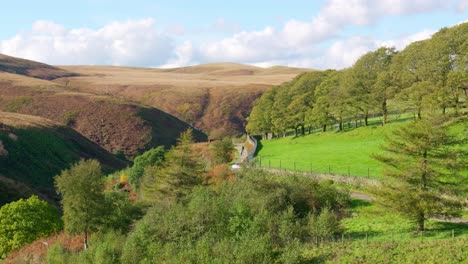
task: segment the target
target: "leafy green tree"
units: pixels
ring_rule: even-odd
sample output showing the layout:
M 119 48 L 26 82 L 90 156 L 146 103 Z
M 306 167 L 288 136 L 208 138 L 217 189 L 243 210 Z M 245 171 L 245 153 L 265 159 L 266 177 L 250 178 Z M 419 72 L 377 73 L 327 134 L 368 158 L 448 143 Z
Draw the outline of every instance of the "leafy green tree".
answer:
M 270 90 L 265 92 L 260 98 L 255 101 L 254 106 L 248 118 L 247 119 L 248 123 L 245 129 L 251 134 L 259 134 L 263 135 L 264 134 L 272 131 L 273 127 L 271 116 L 271 113 L 275 96 L 278 87 L 274 87 Z
M 366 54 L 360 57 L 351 69 L 353 76 L 353 84 L 350 88 L 350 92 L 353 98 L 353 105 L 363 113 L 366 127 L 368 124 L 368 115 L 371 110 L 377 108 L 381 108 L 384 115 L 384 120 L 386 120 L 387 106 L 387 101 L 389 94 L 387 93 L 388 83 L 382 83 L 384 75 L 380 76 L 382 81 L 377 85 L 380 74 L 389 70 L 392 60 L 392 58 L 396 53 L 394 48 L 381 47 L 375 51 Z
M 84 241 L 84 248 L 88 249 L 88 232 L 97 230 L 102 225 L 103 217 L 106 213 L 104 190 L 104 179 L 99 162 L 95 160 L 81 160 L 81 161 L 59 175 L 55 177 L 55 183 L 58 193 L 62 195 L 63 216 L 65 231 L 70 234 L 75 234 L 82 233 Z
M 322 127 L 324 132 L 326 131 L 328 125 L 331 125 L 335 120 L 333 113 L 334 107 L 333 103 L 337 100 L 341 100 L 341 98 L 334 98 L 335 89 L 336 89 L 340 86 L 339 71 L 334 71 L 316 88 L 315 93 L 316 102 L 314 104 L 312 110 L 308 111 L 306 119 L 309 123 Z
M 304 127 L 306 124 L 307 116 L 307 112 L 312 108 L 315 101 L 315 90 L 318 85 L 329 75 L 329 71 L 312 71 L 314 72 L 305 73 L 301 75 L 293 81 L 288 93 L 291 99 L 291 103 L 288 106 L 288 110 L 291 122 L 296 131 L 297 136 L 297 129 L 301 128 L 303 135 L 304 133 Z
M 128 232 L 130 228 L 132 223 L 136 220 L 141 218 L 143 213 L 141 205 L 137 203 L 131 201 L 128 193 L 123 191 L 117 190 L 114 190 L 105 192 L 105 213 L 102 218 L 102 222 L 99 230 L 111 230 L 120 232 L 124 233 Z
M 458 186 L 466 186 L 466 176 L 462 174 L 467 171 L 466 156 L 466 149 L 460 148 L 460 144 L 466 144 L 466 138 L 460 139 L 447 132 L 448 128 L 443 124 L 444 119 L 437 117 L 429 119 L 416 120 L 406 126 L 402 127 L 386 138 L 386 142 L 383 147 L 384 153 L 373 156 L 388 166 L 384 173 L 385 177 L 381 189 L 376 190 L 376 194 L 383 205 L 414 220 L 419 230 L 425 230 L 425 220 L 437 214 L 448 216 L 458 215 L 462 206 L 461 202 L 454 198 Z M 466 190 L 460 193 L 466 194 Z
M 134 163 L 129 175 L 129 182 L 134 186 L 138 187 L 138 181 L 142 176 L 146 167 L 153 166 L 159 166 L 164 159 L 164 155 L 165 151 L 163 146 L 159 146 L 159 147 L 151 149 L 138 156 L 134 159 Z
M 421 119 L 421 114 L 424 108 L 430 108 L 432 102 L 434 102 L 434 92 L 437 88 L 431 82 L 427 81 L 423 81 L 419 82 L 412 83 L 412 86 L 402 91 L 398 96 L 398 98 L 406 103 L 414 112 L 417 118 Z
M 288 105 L 291 103 L 291 99 L 288 94 L 288 84 L 284 84 L 280 86 L 275 95 L 272 111 L 271 109 L 271 117 L 273 126 L 273 130 L 277 133 L 282 133 L 285 137 L 285 133 L 288 128 L 292 128 L 293 126 L 288 109 Z
M 62 229 L 62 222 L 58 213 L 55 207 L 49 205 L 47 202 L 39 200 L 37 196 L 32 196 L 27 199 L 21 199 L 17 201 L 6 204 L 0 208 L 0 260 L 6 257 L 6 256 L 10 251 L 18 249 L 22 246 L 35 240 L 41 237 L 45 237 Z

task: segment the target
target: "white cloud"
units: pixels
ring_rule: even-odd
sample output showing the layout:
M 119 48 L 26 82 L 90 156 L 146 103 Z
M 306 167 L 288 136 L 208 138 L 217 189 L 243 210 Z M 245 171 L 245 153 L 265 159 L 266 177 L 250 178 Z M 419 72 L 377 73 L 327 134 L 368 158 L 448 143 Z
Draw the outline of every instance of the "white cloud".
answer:
M 376 44 L 379 46 L 395 47 L 397 50 L 401 50 L 405 48 L 405 47 L 413 42 L 422 40 L 430 38 L 437 31 L 433 30 L 426 29 L 426 30 L 421 31 L 414 34 L 408 35 L 396 40 L 378 41 Z
M 204 32 L 195 38 L 201 41 L 206 36 L 205 42 L 201 43 L 186 38 L 191 36 L 183 26 L 178 24 L 165 29 L 165 33 L 158 30 L 153 19 L 130 20 L 113 22 L 98 29 L 82 28 L 68 29 L 61 25 L 48 21 L 36 21 L 30 31 L 21 33 L 7 40 L 0 40 L 0 53 L 56 64 L 100 64 L 144 66 L 177 67 L 200 63 L 225 61 L 247 63 L 265 67 L 276 65 L 282 65 L 322 69 L 327 68 L 341 68 L 351 66 L 359 56 L 380 46 L 394 46 L 400 50 L 413 41 L 428 38 L 435 31 L 429 30 L 391 40 L 360 36 L 345 38 L 342 35 L 348 27 L 355 26 L 359 27 L 372 25 L 384 16 L 399 16 L 433 11 L 454 6 L 454 2 L 443 0 L 382 0 L 378 1 L 368 0 L 328 0 L 315 17 L 307 21 L 291 20 L 284 22 L 283 26 L 278 28 L 268 26 L 262 29 L 253 31 L 239 31 L 237 25 L 220 18 L 211 27 L 211 32 Z M 236 33 L 222 39 L 213 38 L 212 32 Z M 467 0 L 460 0 L 456 5 L 459 10 L 466 10 Z
M 170 57 L 174 48 L 173 42 L 171 38 L 157 31 L 153 19 L 143 19 L 139 20 L 130 20 L 122 22 L 114 22 L 96 30 L 87 28 L 67 29 L 60 25 L 49 21 L 39 21 L 34 23 L 30 32 L 21 33 L 10 39 L 0 41 L 0 53 L 41 61 L 53 64 L 99 64 L 122 65 L 159 65 L 165 63 Z
M 182 44 L 176 47 L 175 50 L 175 55 L 166 63 L 158 67 L 163 68 L 174 68 L 192 65 L 192 64 L 196 64 L 196 62 L 194 62 L 194 48 L 192 42 L 188 41 L 187 41 Z
M 368 51 L 370 46 L 374 47 L 376 43 L 370 44 L 370 40 L 360 37 L 343 40 L 339 39 L 326 51 L 332 58 L 325 61 L 317 59 L 303 59 L 307 56 L 311 56 L 320 52 L 320 44 L 333 39 L 339 38 L 339 34 L 348 26 L 362 26 L 372 24 L 382 17 L 390 15 L 404 15 L 431 11 L 443 7 L 447 7 L 447 0 L 417 0 L 413 1 L 399 0 L 383 0 L 379 1 L 367 0 L 330 0 L 311 21 L 288 20 L 280 30 L 272 27 L 267 27 L 259 31 L 242 32 L 221 40 L 200 46 L 200 56 L 206 61 L 229 61 L 250 62 L 255 65 L 270 65 L 279 61 L 284 65 L 304 66 L 335 67 L 346 67 L 366 51 Z M 406 45 L 401 41 L 393 45 L 398 47 Z M 337 54 L 340 50 L 344 54 Z M 424 32 L 420 34 L 428 35 Z

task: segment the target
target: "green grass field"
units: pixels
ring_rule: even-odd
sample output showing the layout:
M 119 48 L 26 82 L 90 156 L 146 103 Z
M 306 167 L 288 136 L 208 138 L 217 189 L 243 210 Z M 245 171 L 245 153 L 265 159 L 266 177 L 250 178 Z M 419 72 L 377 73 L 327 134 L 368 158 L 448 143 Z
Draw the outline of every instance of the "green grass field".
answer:
M 343 220 L 342 225 L 345 230 L 345 237 L 354 240 L 358 240 L 365 239 L 367 233 L 369 240 L 392 240 L 399 241 L 421 239 L 421 233 L 415 231 L 417 226 L 409 220 L 382 207 L 382 206 L 365 201 L 354 199 L 352 202 L 351 211 L 352 217 Z M 423 239 L 444 239 L 452 237 L 452 229 L 455 237 L 461 237 L 468 238 L 468 224 L 458 223 L 453 223 L 434 220 L 428 220 L 426 223 L 426 230 L 423 235 Z
M 384 136 L 396 127 L 400 125 L 399 123 L 394 123 L 383 126 L 378 126 L 362 127 L 348 131 L 342 132 L 333 131 L 296 137 L 289 137 L 260 141 L 257 156 L 258 163 L 263 167 L 290 169 L 302 171 L 308 171 L 358 176 L 367 176 L 379 178 L 382 174 L 382 165 L 377 161 L 369 156 L 373 153 L 378 153 L 380 146 L 383 142 Z

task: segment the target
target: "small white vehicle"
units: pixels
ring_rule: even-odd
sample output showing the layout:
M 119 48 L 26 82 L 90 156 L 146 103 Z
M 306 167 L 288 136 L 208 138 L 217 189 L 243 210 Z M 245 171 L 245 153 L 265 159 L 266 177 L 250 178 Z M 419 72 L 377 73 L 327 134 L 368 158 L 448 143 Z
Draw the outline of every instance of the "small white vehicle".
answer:
M 240 165 L 236 163 L 237 164 L 233 164 L 231 167 L 232 170 L 238 170 L 242 167 Z

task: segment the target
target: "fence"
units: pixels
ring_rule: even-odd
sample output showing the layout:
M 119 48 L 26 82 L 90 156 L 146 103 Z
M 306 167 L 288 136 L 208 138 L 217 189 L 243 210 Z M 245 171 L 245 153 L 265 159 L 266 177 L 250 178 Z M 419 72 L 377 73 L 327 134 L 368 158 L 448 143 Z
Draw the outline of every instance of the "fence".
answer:
M 389 111 L 387 123 L 405 121 L 403 120 L 414 119 L 414 115 L 412 113 L 395 111 Z M 356 117 L 343 119 L 343 130 L 347 130 L 356 128 L 356 124 L 360 127 L 364 125 L 363 123 L 364 115 L 359 115 Z M 380 113 L 370 113 L 368 116 L 368 126 L 382 125 L 383 115 Z M 280 133 L 276 133 L 272 138 L 277 138 L 285 136 L 292 136 L 296 135 L 296 131 L 293 129 L 289 129 Z M 314 133 L 321 132 L 323 128 L 322 126 L 305 126 L 304 131 L 309 134 Z M 327 131 L 335 131 L 339 130 L 339 122 L 335 121 L 327 125 Z M 358 119 L 358 124 L 355 123 Z M 299 135 L 303 133 L 298 132 Z
M 325 164 L 321 164 L 313 162 L 300 162 L 292 160 L 270 159 L 266 157 L 258 156 L 251 160 L 252 166 L 262 168 L 286 170 L 300 172 L 318 173 L 325 174 L 332 174 L 351 177 L 351 176 L 355 176 L 371 178 L 381 178 L 381 167 L 375 167 L 352 165 Z
M 462 230 L 448 229 L 441 229 L 437 230 L 416 231 L 404 232 L 373 232 L 351 233 L 345 233 L 337 235 L 321 236 L 313 236 L 312 241 L 319 245 L 319 244 L 334 243 L 361 242 L 367 243 L 376 241 L 387 242 L 421 241 L 435 239 L 462 239 L 467 240 L 466 231 Z

